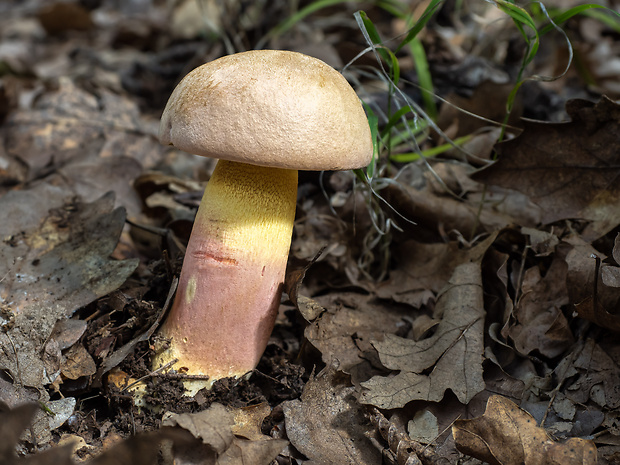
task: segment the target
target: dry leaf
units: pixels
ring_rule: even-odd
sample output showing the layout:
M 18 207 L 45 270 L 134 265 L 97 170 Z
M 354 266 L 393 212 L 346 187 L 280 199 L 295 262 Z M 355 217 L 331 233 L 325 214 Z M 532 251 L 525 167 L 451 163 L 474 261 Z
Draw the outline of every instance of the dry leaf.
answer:
M 378 297 L 408 304 L 416 308 L 428 303 L 447 281 L 456 266 L 463 261 L 467 251 L 461 250 L 456 242 L 433 244 L 426 244 L 411 240 L 402 243 L 394 252 L 396 266 L 391 270 L 389 279 L 378 285 L 376 291 Z
M 233 441 L 233 434 L 231 429 L 234 422 L 234 416 L 223 405 L 215 403 L 210 406 L 209 409 L 193 414 L 173 414 L 165 415 L 161 423 L 165 426 L 178 426 L 190 432 L 195 438 L 200 439 L 202 443 L 208 446 L 217 454 L 221 454 L 229 448 Z
M 485 313 L 484 309 L 480 265 L 482 257 L 495 238 L 495 234 L 468 252 L 470 261 L 457 265 L 452 276 L 437 298 L 436 315 L 443 317 L 433 336 L 418 342 L 387 334 L 383 342 L 374 343 L 383 365 L 392 370 L 400 370 L 399 374 L 393 377 L 374 377 L 361 385 L 366 389 L 361 396 L 361 401 L 382 408 L 398 408 L 413 400 L 440 401 L 446 389 L 451 389 L 462 403 L 467 403 L 485 387 L 482 375 L 484 324 Z M 432 368 L 430 375 L 422 373 Z
M 482 117 L 496 121 L 502 121 L 505 115 L 505 103 L 514 86 L 509 83 L 497 83 L 489 80 L 477 83 L 471 96 L 466 98 L 456 94 L 449 95 L 448 100 L 452 103 L 448 105 L 443 105 L 439 116 L 438 125 L 443 129 L 453 138 L 473 134 L 478 130 L 489 125 Z M 519 118 L 523 110 L 521 100 L 519 97 L 509 122 L 511 126 L 520 126 Z M 488 72 L 488 66 L 479 67 Z M 485 72 L 479 70 L 477 76 Z M 478 116 L 474 118 L 471 114 Z
M 269 438 L 261 432 L 261 427 L 264 420 L 271 412 L 271 407 L 266 402 L 233 410 L 234 422 L 232 429 L 233 434 L 252 440 L 263 440 Z
M 324 252 L 325 247 L 322 247 L 316 254 L 303 268 L 297 269 L 291 271 L 287 270 L 284 285 L 284 290 L 289 298 L 308 322 L 315 320 L 325 309 L 313 299 L 299 294 L 299 290 L 307 272 L 316 262 Z
M 64 377 L 75 380 L 83 376 L 89 376 L 95 374 L 97 369 L 94 361 L 90 355 L 82 344 L 75 344 L 65 353 L 61 367 L 61 372 Z
M 69 348 L 79 340 L 87 329 L 87 321 L 76 319 L 63 319 L 65 320 L 60 320 L 56 323 L 50 336 L 50 340 L 52 339 L 56 341 L 60 350 L 63 350 Z
M 620 152 L 616 149 L 620 138 L 620 106 L 604 96 L 597 104 L 584 100 L 570 100 L 565 107 L 572 120 L 566 123 L 547 123 L 526 121 L 523 133 L 514 139 L 497 145 L 500 157 L 495 164 L 476 173 L 473 178 L 481 182 L 517 190 L 527 195 L 543 209 L 543 222 L 547 224 L 564 219 L 586 219 L 593 222 L 583 234 L 586 240 L 593 240 L 603 235 L 620 223 L 620 184 L 618 180 L 620 161 Z
M 317 349 L 321 352 L 323 361 L 328 365 L 337 359 L 340 370 L 349 373 L 353 366 L 357 365 L 365 359 L 364 352 L 373 350 L 369 343 L 373 340 L 381 339 L 384 334 L 397 332 L 403 325 L 403 319 L 409 313 L 386 303 L 378 302 L 371 296 L 348 292 L 332 292 L 325 296 L 316 297 L 318 302 L 324 310 L 321 316 L 306 327 L 304 334 L 307 340 Z
M 378 409 L 373 408 L 370 412 L 370 419 L 388 445 L 398 465 L 415 465 L 419 464 L 432 465 L 447 465 L 449 461 L 435 452 L 433 446 L 428 443 L 421 442 L 416 435 L 411 434 L 411 422 L 409 422 L 410 428 L 409 435 L 399 426 L 385 417 Z M 434 417 L 436 427 L 437 425 L 436 419 L 431 412 L 427 411 L 426 418 Z M 437 440 L 436 434 L 431 440 Z
M 249 464 L 256 465 L 270 465 L 283 449 L 288 445 L 288 441 L 281 439 L 265 439 L 252 441 L 235 438 L 232 444 L 221 457 L 218 457 L 217 465 L 245 465 Z
M 593 442 L 579 438 L 572 438 L 563 443 L 555 443 L 543 429 L 537 426 L 534 418 L 511 401 L 499 396 L 491 396 L 488 401 L 486 410 L 483 416 L 469 420 L 456 420 L 452 428 L 452 432 L 459 451 L 494 465 L 594 465 L 597 461 L 597 451 Z
M 137 267 L 137 259 L 122 261 L 109 260 L 109 256 L 116 244 L 125 217 L 123 209 L 113 210 L 113 196 L 109 195 L 92 204 L 62 203 L 63 197 L 48 186 L 42 185 L 32 191 L 11 192 L 0 199 L 0 216 L 9 220 L 0 226 L 0 236 L 12 244 L 0 251 L 0 274 L 5 277 L 0 284 L 0 295 L 5 315 L 13 315 L 14 327 L 4 334 L 0 334 L 0 343 L 5 348 L 0 355 L 0 366 L 10 371 L 13 377 L 30 386 L 42 386 L 43 367 L 40 350 L 50 335 L 58 319 L 70 317 L 77 309 L 118 288 Z M 36 209 L 33 215 L 17 215 L 15 209 L 22 210 L 31 204 L 47 211 L 38 218 Z M 12 344 L 20 345 L 18 370 Z
M 346 376 L 338 374 L 334 366 L 329 366 L 315 377 L 311 377 L 305 386 L 300 400 L 283 402 L 287 436 L 296 449 L 309 458 L 311 464 L 338 464 L 367 465 L 380 463 L 381 458 L 379 452 L 365 435 L 368 427 L 363 407 L 354 398 L 355 389 L 349 385 Z
M 285 440 L 278 440 L 262 435 L 252 440 L 247 440 L 235 437 L 233 430 L 257 437 L 258 421 L 262 422 L 262 416 L 265 412 L 263 407 L 249 408 L 254 412 L 243 416 L 239 410 L 233 412 L 220 404 L 214 403 L 206 410 L 191 414 L 167 414 L 162 422 L 166 426 L 178 426 L 189 432 L 197 441 L 185 444 L 181 447 L 176 447 L 174 452 L 176 465 L 269 465 L 289 442 Z M 246 419 L 251 416 L 250 425 L 235 425 L 236 419 L 245 416 Z
M 598 343 L 591 339 L 587 339 L 573 363 L 569 374 L 574 381 L 570 384 L 565 392 L 567 397 L 576 403 L 585 404 L 591 399 L 597 404 L 608 409 L 617 409 L 620 405 L 620 368 L 620 359 L 615 348 L 609 344 Z
M 529 238 L 529 245 L 536 254 L 536 256 L 547 256 L 552 254 L 559 243 L 559 238 L 553 233 L 532 228 L 522 227 L 520 230 L 521 233 Z
M 417 240 L 431 242 L 447 232 L 456 232 L 468 237 L 473 232 L 496 231 L 514 222 L 514 219 L 507 215 L 491 209 L 479 209 L 480 201 L 476 199 L 469 203 L 455 198 L 447 194 L 439 195 L 428 187 L 420 190 L 407 185 L 397 185 L 390 182 L 381 193 L 387 202 L 402 216 L 415 222 L 415 225 L 402 221 L 397 221 L 399 226 L 411 237 Z M 533 215 L 537 214 L 530 209 L 523 209 L 522 205 L 521 210 Z M 532 221 L 526 220 L 526 225 Z M 501 198 L 506 198 L 504 193 Z
M 574 340 L 569 324 L 560 308 L 568 303 L 566 280 L 567 266 L 563 259 L 555 259 L 543 277 L 538 266 L 527 269 L 524 274 L 519 300 L 515 305 L 513 315 L 516 321 L 503 331 L 504 335 L 509 336 L 514 341 L 515 349 L 520 353 L 526 355 L 536 350 L 545 356 L 552 358 L 560 355 L 570 347 Z
M 617 313 L 620 303 L 620 287 L 614 286 L 613 275 L 617 267 L 600 263 L 608 257 L 598 251 L 590 244 L 575 235 L 564 240 L 572 247 L 566 255 L 565 259 L 568 265 L 567 280 L 568 294 L 571 302 L 575 305 L 575 309 L 580 317 L 593 322 L 602 327 L 607 328 L 613 331 L 620 332 L 620 317 Z M 600 266 L 600 271 L 597 267 L 597 260 Z
M 22 108 L 10 114 L 4 127 L 7 164 L 17 161 L 17 169 L 6 174 L 15 183 L 34 179 L 61 169 L 71 178 L 66 180 L 69 184 L 76 183 L 82 191 L 90 188 L 79 176 L 81 172 L 88 171 L 98 179 L 100 184 L 96 197 L 100 197 L 114 185 L 121 187 L 123 182 L 127 185 L 132 180 L 127 174 L 136 177 L 141 166 L 151 167 L 161 160 L 166 149 L 157 142 L 152 130 L 142 118 L 136 103 L 104 89 L 99 89 L 97 94 L 85 91 L 67 77 L 60 77 L 58 89 L 45 92 L 34 101 L 33 108 Z M 116 178 L 110 175 L 114 166 L 124 165 L 129 172 L 116 171 Z M 105 169 L 98 173 L 93 164 L 101 162 Z M 108 180 L 108 187 L 101 192 L 101 185 L 105 186 L 102 177 Z M 74 163 L 81 168 L 71 168 Z
M 46 5 L 38 12 L 38 18 L 41 24 L 47 33 L 51 35 L 59 34 L 69 30 L 87 30 L 95 27 L 90 15 L 89 11 L 79 4 L 62 1 Z

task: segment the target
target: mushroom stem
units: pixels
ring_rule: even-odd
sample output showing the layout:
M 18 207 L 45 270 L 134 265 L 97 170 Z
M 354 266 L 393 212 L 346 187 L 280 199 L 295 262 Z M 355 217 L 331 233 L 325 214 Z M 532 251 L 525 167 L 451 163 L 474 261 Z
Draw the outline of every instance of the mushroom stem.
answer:
M 155 355 L 154 368 L 160 367 L 176 358 L 178 362 L 173 366 L 178 370 L 186 369 L 189 374 L 209 375 L 210 381 L 185 381 L 185 387 L 191 395 L 204 387 L 210 388 L 215 380 L 226 377 L 239 377 L 255 368 L 266 346 L 276 319 L 291 240 L 296 205 L 297 171 L 257 166 L 236 162 L 220 160 L 205 190 L 188 245 L 173 306 L 159 333 L 164 337 L 172 339 L 169 346 Z

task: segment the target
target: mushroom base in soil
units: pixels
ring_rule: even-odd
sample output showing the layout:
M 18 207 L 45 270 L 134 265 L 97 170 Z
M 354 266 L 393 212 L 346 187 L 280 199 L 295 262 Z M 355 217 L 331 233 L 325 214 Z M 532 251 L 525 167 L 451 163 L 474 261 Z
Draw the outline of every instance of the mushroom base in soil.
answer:
M 153 369 L 157 369 L 175 360 L 174 369 L 193 375 L 207 375 L 210 381 L 185 381 L 186 390 L 191 394 L 221 378 L 242 376 L 255 368 L 266 346 L 277 315 L 292 234 L 296 202 L 297 170 L 337 170 L 361 168 L 369 164 L 373 154 L 373 144 L 367 118 L 357 95 L 342 75 L 322 61 L 296 52 L 261 50 L 230 55 L 200 66 L 188 74 L 174 90 L 165 108 L 160 125 L 160 141 L 191 153 L 220 159 L 201 201 L 187 249 L 174 304 L 159 333 L 171 342 L 154 357 Z
M 153 365 L 162 366 L 176 359 L 175 368 L 191 374 L 208 375 L 210 380 L 188 380 L 183 383 L 190 396 L 205 387 L 210 388 L 215 380 L 227 377 L 240 377 L 255 368 L 268 342 L 278 311 L 291 240 L 296 206 L 297 171 L 256 166 L 220 159 L 205 190 L 188 245 L 173 307 L 160 331 L 160 335 L 171 340 L 167 348 L 156 355 Z

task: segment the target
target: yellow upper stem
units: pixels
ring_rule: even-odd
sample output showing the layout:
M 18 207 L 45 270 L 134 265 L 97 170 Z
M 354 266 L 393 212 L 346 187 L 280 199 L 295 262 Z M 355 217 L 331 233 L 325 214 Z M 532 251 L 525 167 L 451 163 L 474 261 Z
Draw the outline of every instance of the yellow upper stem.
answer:
M 264 167 L 223 160 L 220 159 L 207 186 L 196 218 L 192 235 L 196 233 L 218 240 L 232 259 L 238 259 L 243 256 L 252 261 L 257 255 L 266 254 L 272 257 L 288 257 L 295 213 L 297 189 L 297 170 L 292 170 Z

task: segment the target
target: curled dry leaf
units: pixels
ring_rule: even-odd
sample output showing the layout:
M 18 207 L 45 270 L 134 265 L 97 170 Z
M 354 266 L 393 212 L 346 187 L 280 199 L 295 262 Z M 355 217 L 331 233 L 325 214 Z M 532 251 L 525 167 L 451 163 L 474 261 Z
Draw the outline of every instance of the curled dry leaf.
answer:
M 302 268 L 290 271 L 288 269 L 285 277 L 284 290 L 290 299 L 300 312 L 305 319 L 310 322 L 317 318 L 325 309 L 321 305 L 311 298 L 299 294 L 299 290 L 307 272 L 323 253 L 326 247 L 322 247 L 311 260 Z
M 61 374 L 66 378 L 75 380 L 83 376 L 89 376 L 95 374 L 96 370 L 95 362 L 82 344 L 75 344 L 64 355 L 63 362 L 61 366 Z
M 606 264 L 601 267 L 601 280 L 604 285 L 608 287 L 616 288 L 620 288 L 620 266 L 616 266 Z M 614 242 L 614 246 L 612 252 L 613 259 L 615 260 L 616 265 L 620 265 L 620 232 L 616 237 Z
M 560 241 L 555 233 L 539 230 L 534 228 L 522 227 L 520 229 L 521 233 L 529 238 L 529 245 L 536 254 L 538 256 L 547 256 L 552 254 Z
M 234 434 L 251 440 L 262 440 L 268 438 L 268 437 L 262 434 L 261 427 L 264 420 L 271 412 L 270 404 L 264 403 L 258 404 L 236 409 L 233 410 L 234 420 L 234 424 L 232 430 Z
M 533 417 L 506 398 L 499 396 L 491 396 L 488 401 L 485 413 L 480 417 L 468 420 L 457 420 L 451 429 L 458 449 L 463 453 L 477 458 L 493 465 L 593 465 L 597 463 L 597 450 L 593 442 L 579 438 L 572 438 L 563 443 L 554 442 L 543 428 L 538 427 Z
M 469 260 L 456 267 L 450 279 L 438 297 L 435 311 L 437 316 L 442 318 L 433 336 L 418 342 L 387 334 L 383 342 L 373 343 L 385 368 L 401 371 L 398 375 L 391 377 L 374 377 L 361 385 L 366 389 L 361 396 L 361 401 L 382 408 L 399 408 L 414 400 L 441 401 L 446 389 L 451 389 L 462 403 L 467 403 L 485 387 L 482 374 L 484 326 L 485 310 L 484 312 L 480 264 L 482 257 L 495 238 L 495 234 L 469 251 Z M 423 374 L 428 369 L 432 369 L 429 375 Z

